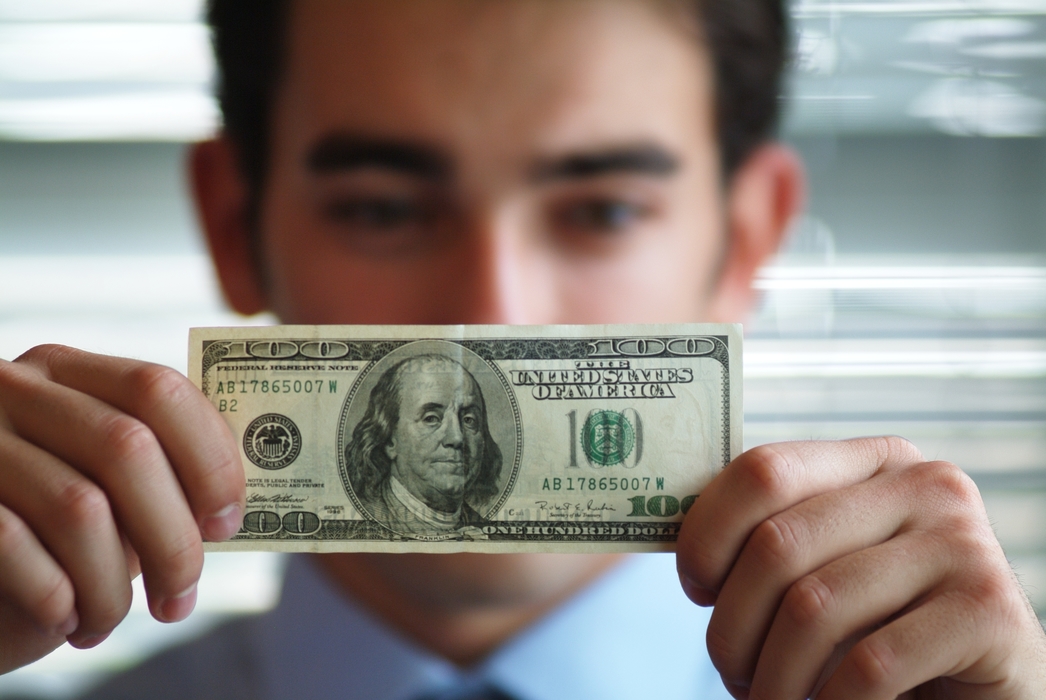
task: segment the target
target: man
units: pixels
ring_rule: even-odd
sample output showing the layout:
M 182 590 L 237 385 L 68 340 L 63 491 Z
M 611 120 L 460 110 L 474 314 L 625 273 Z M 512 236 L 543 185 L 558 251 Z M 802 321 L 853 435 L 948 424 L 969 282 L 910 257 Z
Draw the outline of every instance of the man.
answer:
M 346 462 L 353 491 L 369 516 L 399 535 L 428 536 L 450 535 L 485 521 L 469 501 L 481 507 L 497 494 L 502 461 L 501 452 L 488 429 L 486 407 L 478 383 L 463 365 L 443 355 L 425 354 L 403 360 L 386 370 L 370 393 L 366 414 L 353 430 L 352 441 L 346 448 Z
M 784 48 L 783 9 L 773 0 L 300 0 L 288 2 L 220 0 L 213 5 L 226 132 L 194 150 L 190 169 L 201 220 L 227 299 L 243 314 L 269 309 L 287 323 L 582 323 L 740 320 L 751 303 L 754 272 L 773 254 L 801 200 L 801 173 L 794 156 L 771 141 Z M 725 686 L 735 698 L 847 698 L 1046 698 L 1046 639 L 991 530 L 976 488 L 956 465 L 929 461 L 898 437 L 832 442 L 758 447 L 734 460 L 704 491 L 683 522 L 675 563 L 683 590 L 698 606 L 715 606 L 707 619 L 686 605 L 660 559 L 593 555 L 334 555 L 294 561 L 279 609 L 168 656 L 104 691 L 110 697 L 414 697 L 493 685 L 522 699 L 631 696 L 710 697 Z M 153 616 L 175 622 L 192 612 L 204 540 L 224 540 L 240 527 L 245 489 L 235 441 L 205 397 L 175 373 L 152 365 L 44 346 L 0 368 L 0 669 L 15 668 L 66 642 L 83 648 L 99 644 L 129 608 L 131 577 L 141 571 Z

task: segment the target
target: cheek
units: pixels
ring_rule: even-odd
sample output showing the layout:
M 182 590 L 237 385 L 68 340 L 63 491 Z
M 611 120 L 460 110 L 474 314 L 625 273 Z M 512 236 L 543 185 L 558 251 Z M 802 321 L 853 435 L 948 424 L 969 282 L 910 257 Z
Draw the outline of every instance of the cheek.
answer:
M 584 261 L 564 260 L 557 272 L 560 294 L 567 309 L 568 322 L 633 323 L 667 323 L 707 321 L 707 308 L 726 243 L 722 209 L 713 182 L 695 183 L 675 196 L 671 211 L 664 219 L 652 223 L 623 250 L 611 257 Z
M 479 434 L 468 434 L 464 442 L 465 449 L 468 451 L 468 455 L 472 458 L 472 461 L 477 462 L 481 461 L 483 456 L 483 437 Z
M 575 266 L 569 273 L 561 273 L 562 295 L 574 319 L 597 319 L 602 323 L 668 323 L 704 321 L 710 288 L 715 275 L 720 253 L 691 236 L 679 235 L 667 241 L 652 242 L 637 248 L 628 255 L 609 262 Z
M 269 237 L 266 254 L 270 278 L 269 299 L 273 311 L 285 323 L 320 324 L 342 323 L 349 324 L 417 323 L 411 312 L 416 313 L 420 300 L 425 298 L 417 289 L 419 277 L 424 278 L 424 270 L 416 271 L 409 265 L 385 263 L 356 256 L 334 237 L 315 230 L 307 222 L 297 228 L 294 236 L 274 235 Z
M 410 454 L 415 456 L 422 457 L 430 453 L 438 447 L 439 440 L 433 431 L 423 426 L 416 426 L 414 430 L 410 430 L 409 443 Z
M 405 426 L 401 424 L 397 429 L 395 436 L 396 452 L 398 459 L 406 466 L 416 464 L 430 449 L 431 438 L 429 434 L 413 425 Z

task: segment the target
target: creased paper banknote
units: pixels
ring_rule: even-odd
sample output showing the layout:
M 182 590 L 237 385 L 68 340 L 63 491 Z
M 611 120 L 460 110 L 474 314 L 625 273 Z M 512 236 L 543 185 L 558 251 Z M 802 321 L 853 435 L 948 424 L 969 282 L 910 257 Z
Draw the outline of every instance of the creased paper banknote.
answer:
M 734 325 L 621 325 L 615 326 L 293 326 L 193 329 L 190 334 L 190 376 L 227 421 L 240 443 L 247 484 L 247 506 L 241 532 L 226 543 L 208 545 L 211 550 L 439 552 L 572 552 L 672 550 L 682 518 L 705 486 L 742 448 L 741 331 Z

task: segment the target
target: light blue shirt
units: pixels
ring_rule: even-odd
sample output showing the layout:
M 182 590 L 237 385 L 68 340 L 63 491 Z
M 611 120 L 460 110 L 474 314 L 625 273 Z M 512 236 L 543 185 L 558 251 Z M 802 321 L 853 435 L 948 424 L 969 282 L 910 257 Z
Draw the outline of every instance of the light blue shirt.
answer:
M 226 691 L 206 691 L 202 684 L 209 673 L 231 688 L 251 686 L 251 696 L 275 700 L 285 698 L 355 698 L 405 700 L 452 687 L 490 683 L 523 700 L 595 699 L 616 700 L 656 697 L 660 700 L 731 700 L 708 657 L 704 637 L 710 611 L 692 605 L 680 590 L 672 554 L 633 555 L 547 616 L 517 635 L 476 668 L 464 671 L 406 639 L 334 588 L 306 557 L 295 556 L 289 565 L 280 604 L 272 611 L 224 632 L 223 647 L 200 639 L 201 652 L 187 661 L 192 646 L 168 654 L 169 664 L 162 657 L 114 684 L 120 691 L 100 688 L 89 699 L 134 697 L 133 692 L 192 693 L 191 697 L 221 697 Z M 236 672 L 252 676 L 239 686 L 235 683 Z M 192 688 L 174 688 L 194 675 Z M 133 685 L 135 673 L 142 677 L 142 685 Z

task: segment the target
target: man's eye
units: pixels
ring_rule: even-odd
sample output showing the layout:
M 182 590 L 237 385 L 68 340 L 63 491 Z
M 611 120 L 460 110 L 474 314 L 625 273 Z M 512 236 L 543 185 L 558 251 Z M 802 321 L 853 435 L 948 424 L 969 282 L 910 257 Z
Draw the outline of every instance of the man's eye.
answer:
M 473 414 L 465 414 L 461 420 L 463 426 L 471 430 L 478 430 L 479 426 L 479 422 L 478 417 Z
M 600 232 L 604 231 L 613 232 L 624 230 L 637 224 L 648 216 L 650 209 L 637 203 L 613 199 L 597 199 L 571 204 L 560 209 L 556 217 L 559 223 L 573 229 Z
M 396 197 L 375 197 L 371 198 L 348 199 L 337 201 L 329 205 L 327 209 L 328 215 L 338 222 L 361 228 L 378 229 L 393 229 L 424 222 L 427 215 L 425 208 L 413 199 Z
M 425 425 L 434 427 L 439 426 L 442 422 L 442 417 L 436 413 L 430 412 L 422 415 L 422 421 Z

